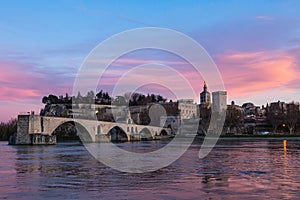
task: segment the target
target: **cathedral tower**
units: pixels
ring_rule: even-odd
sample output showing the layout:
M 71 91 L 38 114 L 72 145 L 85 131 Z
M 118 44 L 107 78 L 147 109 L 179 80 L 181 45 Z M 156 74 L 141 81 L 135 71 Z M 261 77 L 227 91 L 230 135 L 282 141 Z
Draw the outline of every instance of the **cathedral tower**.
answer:
M 210 92 L 208 92 L 207 86 L 205 80 L 204 83 L 203 90 L 200 94 L 200 104 L 210 104 L 211 102 L 211 97 Z

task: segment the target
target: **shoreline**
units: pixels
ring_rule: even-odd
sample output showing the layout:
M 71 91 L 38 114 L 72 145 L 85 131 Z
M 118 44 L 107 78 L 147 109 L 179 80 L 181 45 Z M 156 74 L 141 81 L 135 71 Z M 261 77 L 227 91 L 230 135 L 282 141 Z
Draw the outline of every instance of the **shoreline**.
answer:
M 215 138 L 222 139 L 291 139 L 300 140 L 300 135 L 220 135 L 219 137 L 209 136 L 197 135 L 193 138 L 198 139 L 203 139 L 207 137 L 209 139 L 217 139 Z M 59 142 L 65 142 L 74 141 L 78 141 L 76 140 L 62 140 Z M 0 142 L 8 142 L 8 140 L 0 140 Z M 170 139 L 174 138 L 172 137 L 168 138 L 163 138 L 163 140 Z M 187 136 L 180 135 L 184 137 L 181 138 L 185 138 Z
M 221 135 L 220 138 L 299 138 L 300 140 L 300 135 L 277 135 L 271 134 L 269 135 Z

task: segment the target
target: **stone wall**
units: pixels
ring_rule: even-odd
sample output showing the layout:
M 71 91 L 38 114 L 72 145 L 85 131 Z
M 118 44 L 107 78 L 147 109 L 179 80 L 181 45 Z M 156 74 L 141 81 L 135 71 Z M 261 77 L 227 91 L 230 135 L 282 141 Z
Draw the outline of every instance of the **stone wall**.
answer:
M 47 145 L 52 144 L 56 144 L 56 135 L 52 135 L 36 134 L 32 134 L 30 135 L 31 137 L 31 144 L 35 145 L 36 144 L 43 144 Z
M 29 133 L 29 115 L 19 115 L 18 117 L 17 128 L 17 132 L 14 143 L 17 144 L 29 144 L 31 143 L 31 139 Z

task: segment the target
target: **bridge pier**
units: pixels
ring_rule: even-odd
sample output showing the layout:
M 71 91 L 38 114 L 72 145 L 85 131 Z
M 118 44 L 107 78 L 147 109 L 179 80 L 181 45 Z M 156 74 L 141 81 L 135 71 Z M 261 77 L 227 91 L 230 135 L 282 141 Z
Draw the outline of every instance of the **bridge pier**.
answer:
M 140 134 L 133 134 L 129 135 L 129 141 L 140 141 L 141 139 Z
M 24 144 L 31 144 L 31 138 L 29 134 L 29 123 L 30 119 L 28 118 L 31 116 L 27 115 L 18 115 L 18 121 L 17 128 L 17 132 L 12 135 L 9 140 L 9 144 L 15 145 Z
M 97 134 L 99 135 L 96 135 L 95 139 L 96 141 L 94 142 L 110 142 L 109 137 L 108 139 L 107 135 L 101 134 Z
M 55 135 L 51 135 L 39 133 L 29 134 L 29 131 L 33 128 L 33 124 L 32 115 L 18 115 L 18 119 L 17 132 L 10 138 L 9 143 L 9 144 L 14 145 L 29 145 L 46 144 L 44 145 L 52 144 L 56 144 L 56 137 Z

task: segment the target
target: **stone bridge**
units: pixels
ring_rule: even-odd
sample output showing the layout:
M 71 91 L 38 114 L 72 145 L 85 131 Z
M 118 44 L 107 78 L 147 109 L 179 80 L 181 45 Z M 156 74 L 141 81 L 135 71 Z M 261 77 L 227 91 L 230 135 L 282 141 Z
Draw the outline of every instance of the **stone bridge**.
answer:
M 129 123 L 124 123 L 110 122 L 82 119 L 55 117 L 44 116 L 34 115 L 18 115 L 18 123 L 17 132 L 10 141 L 10 144 L 56 144 L 56 136 L 52 133 L 60 126 L 67 123 L 73 123 L 82 142 L 99 142 L 122 141 L 132 141 L 158 139 L 165 137 L 170 136 L 171 130 L 167 128 L 152 126 L 139 125 L 131 123 L 133 120 L 128 120 Z

